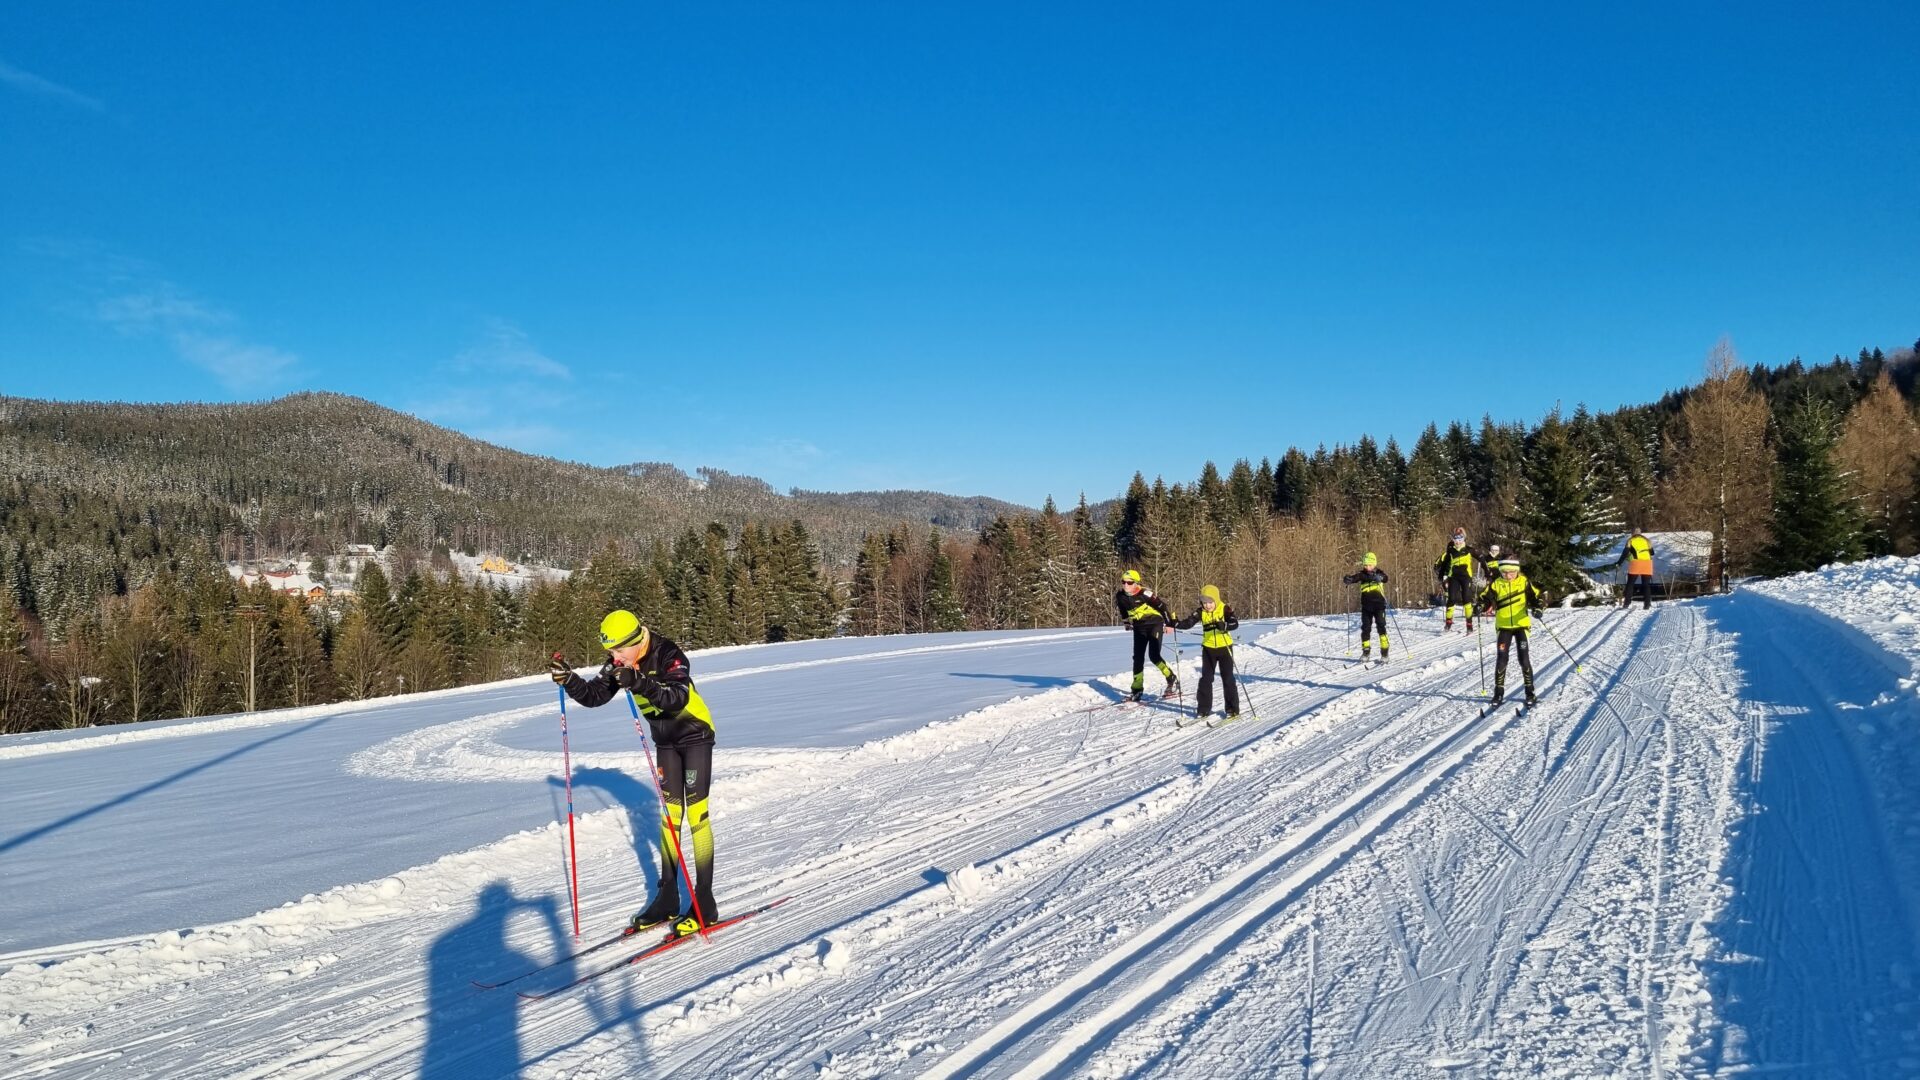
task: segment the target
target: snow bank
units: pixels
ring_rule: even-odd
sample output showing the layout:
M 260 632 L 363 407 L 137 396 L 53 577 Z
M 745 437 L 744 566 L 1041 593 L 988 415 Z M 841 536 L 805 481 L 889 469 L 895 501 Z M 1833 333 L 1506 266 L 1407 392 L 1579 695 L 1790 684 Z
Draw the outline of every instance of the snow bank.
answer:
M 1916 668 L 1920 668 L 1920 557 L 1886 557 L 1848 564 L 1835 565 L 1750 586 L 1751 592 L 1814 609 L 1842 622 L 1870 638 L 1881 650 L 1904 661 L 1904 669 L 1894 671 L 1909 694 L 1916 689 Z

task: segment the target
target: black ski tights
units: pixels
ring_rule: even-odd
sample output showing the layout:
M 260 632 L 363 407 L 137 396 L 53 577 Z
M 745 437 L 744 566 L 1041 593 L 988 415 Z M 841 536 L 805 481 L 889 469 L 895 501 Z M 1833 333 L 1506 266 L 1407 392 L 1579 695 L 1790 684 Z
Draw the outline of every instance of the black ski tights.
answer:
M 1534 675 L 1529 658 L 1528 629 L 1499 629 L 1497 633 L 1497 657 L 1495 679 L 1496 693 L 1503 691 L 1511 644 L 1517 654 L 1526 689 L 1530 694 L 1534 687 Z
M 1202 648 L 1201 674 L 1197 695 L 1197 714 L 1203 716 L 1210 713 L 1212 704 L 1212 690 L 1216 667 L 1222 677 L 1226 716 L 1238 715 L 1240 708 L 1239 694 L 1234 672 L 1235 666 L 1233 655 L 1229 648 Z
M 657 773 L 667 802 L 667 819 L 663 823 L 661 893 L 678 892 L 681 872 L 674 859 L 684 820 L 691 835 L 696 900 L 704 921 L 711 922 L 718 916 L 712 893 L 714 846 L 709 821 L 708 799 L 711 781 L 713 744 L 701 743 L 682 746 L 656 746 Z
M 1641 596 L 1644 609 L 1650 609 L 1652 592 L 1652 575 L 1629 575 L 1624 597 L 1623 607 L 1630 607 L 1633 601 L 1634 591 L 1638 590 Z

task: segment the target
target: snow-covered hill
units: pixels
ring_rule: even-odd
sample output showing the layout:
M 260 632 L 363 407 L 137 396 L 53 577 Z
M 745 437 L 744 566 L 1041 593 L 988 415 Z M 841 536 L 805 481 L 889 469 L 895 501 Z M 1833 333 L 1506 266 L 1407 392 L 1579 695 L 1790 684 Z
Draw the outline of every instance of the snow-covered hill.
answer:
M 714 802 L 722 914 L 788 895 L 793 902 L 763 917 L 539 1003 L 472 983 L 516 975 L 570 950 L 558 725 L 551 684 L 540 678 L 346 707 L 0 742 L 0 868 L 7 898 L 0 957 L 0 1063 L 22 1076 L 1433 1076 L 1920 1076 L 1915 884 L 1920 563 L 1889 559 L 1651 612 L 1556 611 L 1533 645 L 1543 704 L 1482 713 L 1476 639 L 1406 613 L 1392 666 L 1364 669 L 1347 660 L 1351 619 L 1313 618 L 1242 629 L 1241 664 L 1257 714 L 1220 728 L 1175 728 L 1172 703 L 1119 708 L 1127 639 L 1115 629 L 843 640 L 717 650 L 694 659 L 721 726 Z M 571 711 L 585 939 L 605 937 L 642 901 L 656 866 L 654 796 L 625 710 Z M 586 970 L 582 961 L 516 983 L 548 988 Z M 1196 649 L 1184 655 L 1190 706 Z

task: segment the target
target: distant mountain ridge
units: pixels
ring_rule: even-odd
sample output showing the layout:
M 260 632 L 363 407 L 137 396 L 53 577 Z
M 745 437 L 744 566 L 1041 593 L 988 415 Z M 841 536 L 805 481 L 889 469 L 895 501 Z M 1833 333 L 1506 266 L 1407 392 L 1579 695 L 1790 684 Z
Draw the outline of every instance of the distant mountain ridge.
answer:
M 576 565 L 610 541 L 639 546 L 715 520 L 734 528 L 747 523 L 803 521 L 831 562 L 847 562 L 866 532 L 909 525 L 976 530 L 997 514 L 1027 509 L 998 500 L 924 492 L 778 493 L 764 481 L 715 469 L 685 470 L 659 462 L 604 469 L 499 447 L 360 398 L 328 392 L 302 392 L 266 402 L 244 404 L 63 402 L 0 396 L 0 464 L 22 489 L 23 504 L 38 496 L 90 499 L 151 522 L 157 528 L 245 536 L 256 555 L 352 542 L 442 544 L 458 549 L 498 551 L 560 565 Z

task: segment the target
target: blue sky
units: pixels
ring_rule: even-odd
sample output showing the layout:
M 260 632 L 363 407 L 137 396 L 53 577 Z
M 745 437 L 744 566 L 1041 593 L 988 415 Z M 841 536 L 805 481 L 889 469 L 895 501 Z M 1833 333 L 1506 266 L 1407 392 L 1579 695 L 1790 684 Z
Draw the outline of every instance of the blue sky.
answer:
M 1920 40 L 1916 5 L 1612 5 L 1575 15 L 1553 5 L 1232 7 L 861 4 L 476 6 L 207 4 L 175 9 L 63 2 L 0 11 L 0 392 L 42 398 L 251 401 L 305 388 L 358 394 L 511 447 L 605 465 L 652 459 L 756 474 L 783 488 L 921 487 L 1023 500 L 1114 495 L 1135 469 L 1185 480 L 1203 463 L 1390 433 L 1409 441 L 1431 419 L 1535 419 L 1556 402 L 1612 408 L 1691 382 L 1723 333 L 1753 362 L 1913 344 L 1920 324 L 1920 86 L 1902 43 Z

